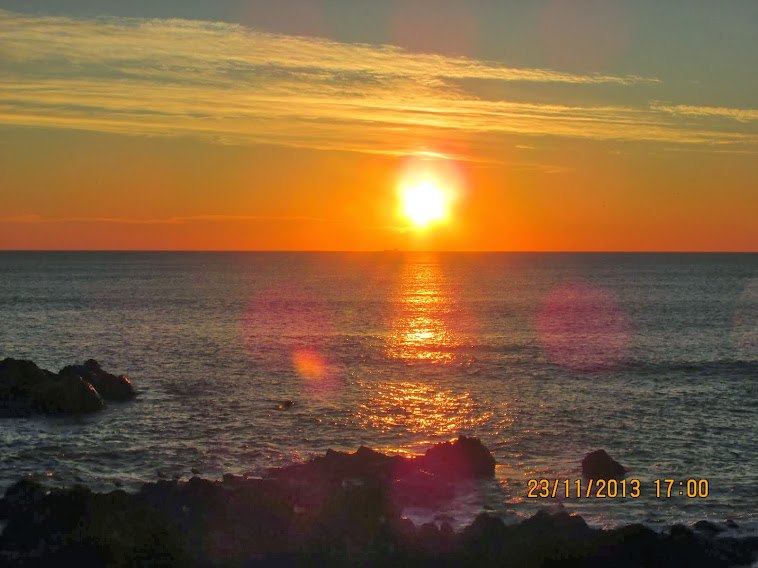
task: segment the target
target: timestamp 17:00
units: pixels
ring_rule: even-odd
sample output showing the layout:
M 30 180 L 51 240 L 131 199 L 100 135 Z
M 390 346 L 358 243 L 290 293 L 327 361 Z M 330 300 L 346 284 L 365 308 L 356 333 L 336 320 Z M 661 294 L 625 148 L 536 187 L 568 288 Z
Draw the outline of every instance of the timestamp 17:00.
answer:
M 639 479 L 624 479 L 620 480 L 612 479 L 543 479 L 529 479 L 527 498 L 639 498 L 646 494 L 643 484 Z M 669 479 L 657 479 L 652 481 L 653 495 L 657 498 L 668 498 L 679 496 L 690 498 L 707 498 L 709 491 L 709 483 L 707 479 L 696 479 L 692 478 L 683 480 Z

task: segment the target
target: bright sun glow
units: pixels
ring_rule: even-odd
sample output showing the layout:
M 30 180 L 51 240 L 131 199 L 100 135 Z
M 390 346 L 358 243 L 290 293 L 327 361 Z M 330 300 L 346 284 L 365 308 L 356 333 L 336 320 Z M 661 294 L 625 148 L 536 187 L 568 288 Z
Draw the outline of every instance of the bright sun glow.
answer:
M 438 187 L 433 183 L 428 181 L 424 181 L 403 191 L 402 197 L 403 201 L 403 212 L 411 221 L 416 226 L 420 228 L 424 227 L 433 222 L 443 220 L 448 216 L 448 197 L 445 192 Z

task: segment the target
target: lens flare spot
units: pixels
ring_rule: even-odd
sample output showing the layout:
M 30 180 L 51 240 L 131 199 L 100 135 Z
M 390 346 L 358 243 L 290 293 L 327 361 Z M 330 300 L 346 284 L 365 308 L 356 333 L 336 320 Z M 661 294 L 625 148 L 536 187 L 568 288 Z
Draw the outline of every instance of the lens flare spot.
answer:
M 630 340 L 630 327 L 627 317 L 612 294 L 596 287 L 580 283 L 559 286 L 548 295 L 538 315 L 535 327 L 545 354 L 551 362 L 572 369 L 582 371 L 594 371 L 612 368 L 618 364 L 624 356 L 628 348 Z
M 324 379 L 327 375 L 327 364 L 320 354 L 313 350 L 309 349 L 297 349 L 293 355 L 293 364 L 296 371 L 301 377 L 311 380 L 319 380 Z

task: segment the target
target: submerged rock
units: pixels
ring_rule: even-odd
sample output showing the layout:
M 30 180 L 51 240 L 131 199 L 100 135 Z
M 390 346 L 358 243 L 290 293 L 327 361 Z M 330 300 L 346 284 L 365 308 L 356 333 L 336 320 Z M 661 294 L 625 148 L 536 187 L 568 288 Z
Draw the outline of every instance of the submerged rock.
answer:
M 623 479 L 626 473 L 625 468 L 619 463 L 612 458 L 602 449 L 587 454 L 582 461 L 582 474 L 584 478 L 591 479 Z
M 67 367 L 57 374 L 40 368 L 32 361 L 7 358 L 0 362 L 0 417 L 27 416 L 40 413 L 45 414 L 81 414 L 95 412 L 105 407 L 104 399 L 111 400 L 125 400 L 134 396 L 134 391 L 126 377 L 117 377 L 102 370 L 97 362 L 93 360 L 87 361 L 84 365 Z

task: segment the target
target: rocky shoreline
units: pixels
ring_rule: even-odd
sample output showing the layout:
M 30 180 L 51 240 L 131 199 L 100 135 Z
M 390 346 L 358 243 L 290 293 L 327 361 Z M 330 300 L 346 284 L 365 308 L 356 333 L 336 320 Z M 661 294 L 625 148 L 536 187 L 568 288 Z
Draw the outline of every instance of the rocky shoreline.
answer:
M 677 525 L 664 535 L 638 524 L 612 530 L 592 529 L 583 519 L 561 508 L 556 512 L 543 511 L 515 525 L 505 525 L 501 519 L 485 514 L 457 533 L 447 523 L 415 525 L 400 513 L 408 503 L 432 507 L 450 497 L 454 484 L 462 480 L 493 477 L 495 461 L 477 438 L 460 437 L 456 442 L 435 445 L 424 455 L 413 458 L 388 456 L 363 447 L 352 453 L 331 451 L 302 464 L 269 470 L 258 478 L 225 475 L 222 482 L 193 477 L 189 481 L 165 480 L 144 484 L 138 492 L 95 493 L 82 486 L 54 490 L 26 478 L 9 487 L 0 503 L 0 520 L 6 524 L 0 539 L 0 565 L 27 566 L 73 565 L 83 566 L 163 566 L 218 567 L 268 566 L 449 566 L 720 567 L 750 565 L 758 552 L 758 537 L 736 538 L 719 535 L 716 527 L 700 522 L 693 528 Z

